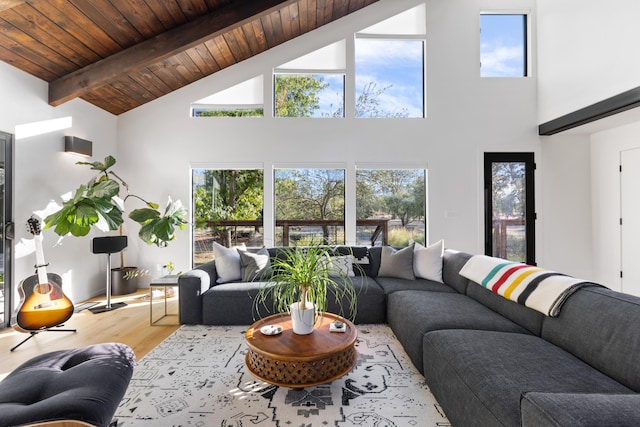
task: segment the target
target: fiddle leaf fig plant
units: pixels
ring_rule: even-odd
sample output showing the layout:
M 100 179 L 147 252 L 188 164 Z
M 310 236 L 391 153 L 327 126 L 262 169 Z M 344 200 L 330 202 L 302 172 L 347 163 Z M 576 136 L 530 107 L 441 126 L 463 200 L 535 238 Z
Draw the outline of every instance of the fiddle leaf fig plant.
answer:
M 146 205 L 141 209 L 134 209 L 128 217 L 142 225 L 139 234 L 140 238 L 148 244 L 154 244 L 158 246 L 166 246 L 169 241 L 175 239 L 175 228 L 185 229 L 187 213 L 180 201 L 172 201 L 170 197 L 164 212 L 160 213 L 158 204 L 146 200 L 139 196 L 129 193 L 129 188 L 127 183 L 111 169 L 116 163 L 116 159 L 112 156 L 106 156 L 103 162 L 79 162 L 75 164 L 90 166 L 91 170 L 98 171 L 98 175 L 94 177 L 86 184 L 82 184 L 76 189 L 72 198 L 63 202 L 62 208 L 44 219 L 45 229 L 52 228 L 56 234 L 63 236 L 69 234 L 76 236 L 86 236 L 94 225 L 102 231 L 119 230 L 121 235 L 125 202 L 131 197 L 141 201 Z M 124 198 L 119 197 L 124 187 Z

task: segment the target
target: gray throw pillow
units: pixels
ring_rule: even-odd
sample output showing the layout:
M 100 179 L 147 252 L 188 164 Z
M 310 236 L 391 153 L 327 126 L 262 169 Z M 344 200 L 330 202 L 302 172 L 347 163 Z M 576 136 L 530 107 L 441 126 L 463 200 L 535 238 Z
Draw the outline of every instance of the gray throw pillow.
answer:
M 378 276 L 385 277 L 392 277 L 410 280 L 415 280 L 413 268 L 414 244 L 402 249 L 397 250 L 389 246 L 382 246 L 380 268 L 378 272 Z
M 267 249 L 263 247 L 255 253 L 239 250 L 242 279 L 244 282 L 248 282 L 256 280 L 265 280 L 269 278 L 272 273 L 269 253 Z

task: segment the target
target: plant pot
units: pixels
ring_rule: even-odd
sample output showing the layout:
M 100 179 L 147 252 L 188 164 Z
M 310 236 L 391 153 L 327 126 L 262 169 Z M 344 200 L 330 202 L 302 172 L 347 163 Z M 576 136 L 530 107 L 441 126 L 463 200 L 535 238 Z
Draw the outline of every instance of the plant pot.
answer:
M 300 335 L 306 335 L 313 332 L 315 325 L 315 305 L 307 301 L 304 308 L 306 309 L 300 310 L 298 301 L 290 306 L 292 326 L 293 332 Z
M 121 295 L 130 294 L 136 292 L 138 288 L 138 276 L 130 278 L 125 278 L 125 273 L 135 271 L 138 269 L 135 267 L 122 267 L 118 268 L 111 268 L 111 295 Z

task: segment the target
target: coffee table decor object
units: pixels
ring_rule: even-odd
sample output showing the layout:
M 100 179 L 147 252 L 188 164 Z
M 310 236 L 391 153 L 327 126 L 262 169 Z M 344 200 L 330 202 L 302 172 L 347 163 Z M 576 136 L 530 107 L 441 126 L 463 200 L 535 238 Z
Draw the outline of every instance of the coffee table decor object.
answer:
M 262 334 L 270 336 L 275 335 L 282 333 L 283 329 L 281 325 L 266 325 L 262 327 L 261 326 L 260 331 Z
M 357 329 L 351 322 L 331 313 L 319 316 L 314 333 L 303 335 L 293 333 L 291 316 L 277 314 L 263 319 L 253 324 L 246 332 L 246 341 L 249 348 L 245 358 L 245 364 L 252 375 L 270 384 L 298 389 L 332 382 L 350 372 L 357 362 L 358 354 L 355 348 Z M 343 323 L 344 332 L 331 332 L 332 325 L 337 321 Z M 261 332 L 266 327 L 266 331 L 281 328 L 281 333 L 272 335 Z

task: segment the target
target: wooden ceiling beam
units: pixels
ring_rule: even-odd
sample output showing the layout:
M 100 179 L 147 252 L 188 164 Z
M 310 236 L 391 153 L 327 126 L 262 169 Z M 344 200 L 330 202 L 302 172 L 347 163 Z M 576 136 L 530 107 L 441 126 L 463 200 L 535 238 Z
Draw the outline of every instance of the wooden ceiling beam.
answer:
M 226 7 L 163 33 L 152 38 L 57 79 L 49 83 L 49 105 L 56 106 L 75 98 L 83 96 L 96 89 L 106 85 L 125 74 L 144 68 L 164 60 L 178 53 L 194 47 L 204 42 L 241 26 L 253 20 L 267 16 L 281 8 L 297 2 L 297 0 L 266 0 L 260 1 L 245 0 L 232 3 Z
M 0 12 L 7 9 L 11 9 L 12 8 L 20 5 L 26 2 L 26 0 L 0 0 Z

